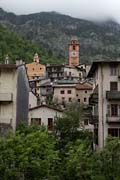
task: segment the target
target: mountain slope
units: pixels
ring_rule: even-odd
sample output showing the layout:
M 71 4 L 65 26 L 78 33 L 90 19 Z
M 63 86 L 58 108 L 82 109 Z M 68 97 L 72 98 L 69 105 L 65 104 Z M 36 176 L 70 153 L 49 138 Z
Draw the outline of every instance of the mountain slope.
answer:
M 68 44 L 70 40 L 73 36 L 77 37 L 79 41 L 81 46 L 80 51 L 80 58 L 82 62 L 89 62 L 97 58 L 114 58 L 119 57 L 120 51 L 120 25 L 113 21 L 108 21 L 101 23 L 95 23 L 88 21 L 70 17 L 70 16 L 63 15 L 53 12 L 46 13 L 46 12 L 39 13 L 26 15 L 22 15 L 18 16 L 12 13 L 8 13 L 0 9 L 0 23 L 6 27 L 11 31 L 19 34 L 32 41 L 32 42 L 36 42 L 47 50 L 45 51 L 52 56 L 54 56 L 58 59 L 67 59 L 68 53 Z
M 19 35 L 12 33 L 10 33 L 7 29 L 3 28 L 0 24 L 0 62 L 3 61 L 4 61 L 6 55 L 8 54 L 10 59 L 14 62 L 17 59 L 22 59 L 26 61 L 27 62 L 31 62 L 33 58 L 34 53 L 37 51 L 40 57 L 40 62 L 43 63 L 52 63 L 58 60 L 56 58 L 52 56 L 44 50 L 41 46 L 37 44 L 27 40 Z

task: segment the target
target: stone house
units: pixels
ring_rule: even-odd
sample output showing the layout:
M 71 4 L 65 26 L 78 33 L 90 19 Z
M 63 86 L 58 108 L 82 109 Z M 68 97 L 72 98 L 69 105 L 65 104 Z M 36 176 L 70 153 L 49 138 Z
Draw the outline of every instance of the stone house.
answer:
M 92 92 L 92 86 L 85 83 L 83 84 L 78 83 L 80 84 L 76 84 L 76 101 L 82 104 L 88 105 L 89 103 L 89 98 Z
M 66 106 L 69 102 L 70 103 L 75 102 L 76 98 L 75 96 L 76 94 L 76 82 L 78 81 L 70 80 L 60 80 L 62 81 L 57 81 L 56 84 L 53 84 L 53 100 L 55 101 L 57 101 L 61 104 Z

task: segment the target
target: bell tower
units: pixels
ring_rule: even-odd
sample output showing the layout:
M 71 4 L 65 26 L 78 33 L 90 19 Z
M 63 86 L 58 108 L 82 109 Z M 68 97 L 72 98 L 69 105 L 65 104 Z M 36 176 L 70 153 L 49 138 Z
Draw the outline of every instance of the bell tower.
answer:
M 77 39 L 75 38 L 71 40 L 69 44 L 69 66 L 75 66 L 79 65 L 79 55 L 80 45 Z
M 35 53 L 33 58 L 33 62 L 39 63 L 39 58 L 38 53 Z

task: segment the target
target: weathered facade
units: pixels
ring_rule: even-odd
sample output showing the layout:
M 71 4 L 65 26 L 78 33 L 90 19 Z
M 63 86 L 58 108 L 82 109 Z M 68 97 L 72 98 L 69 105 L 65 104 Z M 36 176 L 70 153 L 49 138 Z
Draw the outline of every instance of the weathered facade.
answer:
M 120 67 L 120 60 L 115 60 L 117 61 L 101 61 L 93 62 L 92 66 L 88 75 L 89 78 L 94 78 L 95 82 L 93 92 L 90 99 L 90 103 L 92 104 L 93 108 L 93 112 L 92 121 L 94 125 L 94 132 L 96 143 L 95 141 L 96 145 L 98 142 L 98 148 L 103 148 L 105 144 L 107 136 L 110 135 L 120 137 L 120 81 L 119 77 Z
M 57 83 L 53 85 L 53 91 L 54 91 L 53 95 L 53 99 L 54 101 L 58 101 L 60 104 L 65 105 L 69 103 L 71 103 L 75 102 L 76 98 L 75 99 L 76 91 L 76 87 L 75 89 L 76 85 L 76 81 L 70 80 L 61 80 L 63 81 L 58 81 Z
M 56 108 L 53 108 L 49 106 L 45 105 L 40 105 L 42 106 L 38 106 L 30 109 L 29 112 L 29 124 L 31 124 L 35 123 L 39 125 L 44 125 L 48 127 L 48 130 L 52 130 L 53 128 L 54 119 L 57 117 L 62 117 L 63 112 L 61 112 L 63 111 Z
M 62 64 L 47 64 L 46 69 L 46 77 L 50 79 L 51 79 L 52 82 L 56 80 L 60 80 L 64 78 L 64 65 Z
M 2 129 L 4 129 L 4 127 L 9 126 L 13 128 L 15 130 L 18 125 L 22 122 L 28 121 L 28 107 L 29 89 L 29 85 L 25 67 L 22 65 L 18 66 L 14 64 L 1 64 L 0 67 L 0 126 L 3 127 Z
M 89 103 L 89 99 L 92 92 L 92 86 L 87 84 L 77 84 L 76 87 L 76 101 L 82 104 L 88 105 Z
M 37 106 L 37 98 L 33 92 L 31 91 L 29 91 L 29 108 L 32 108 Z

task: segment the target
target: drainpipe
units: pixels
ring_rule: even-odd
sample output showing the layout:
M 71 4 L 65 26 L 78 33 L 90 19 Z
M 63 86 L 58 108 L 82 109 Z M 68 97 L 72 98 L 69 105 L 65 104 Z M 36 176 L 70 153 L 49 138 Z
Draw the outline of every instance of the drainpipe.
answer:
M 103 105 L 104 101 L 103 96 L 103 73 L 102 64 L 100 64 L 99 67 L 99 75 L 98 77 L 100 81 L 99 86 L 99 98 L 98 102 L 99 106 L 99 118 L 98 133 L 98 141 L 99 149 L 103 149 L 104 145 L 104 115 L 103 113 L 104 109 Z

